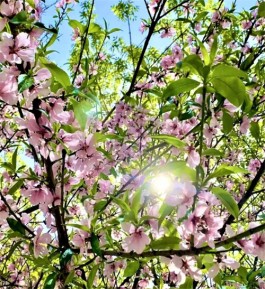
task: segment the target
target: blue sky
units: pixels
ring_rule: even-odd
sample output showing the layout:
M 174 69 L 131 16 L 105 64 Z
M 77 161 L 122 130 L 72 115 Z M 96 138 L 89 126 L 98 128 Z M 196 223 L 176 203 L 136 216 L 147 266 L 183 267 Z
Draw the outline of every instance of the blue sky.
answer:
M 111 10 L 111 6 L 118 3 L 118 0 L 95 0 L 95 5 L 96 9 L 93 11 L 98 15 L 96 20 L 99 24 L 103 25 L 104 21 L 103 18 L 107 21 L 109 28 L 118 28 L 122 29 L 122 31 L 112 35 L 114 35 L 123 37 L 127 42 L 129 38 L 127 24 L 117 19 Z M 67 23 L 63 23 L 60 29 L 60 35 L 59 41 L 56 41 L 51 49 L 59 51 L 50 55 L 50 59 L 56 62 L 60 67 L 64 66 L 67 61 L 67 58 L 71 49 L 72 42 L 71 40 L 72 30 Z M 134 0 L 134 3 L 139 6 L 138 17 L 139 21 L 132 22 L 131 26 L 133 43 L 137 45 L 144 39 L 144 35 L 139 32 L 140 20 L 142 18 L 147 18 L 147 14 L 145 6 L 143 0 Z M 237 0 L 237 10 L 239 11 L 243 9 L 247 10 L 256 4 L 256 0 Z M 43 15 L 42 20 L 45 25 L 52 24 L 54 20 L 52 17 L 54 14 L 54 10 L 55 9 L 51 8 Z M 73 6 L 73 11 L 70 15 L 71 19 L 79 20 L 79 13 L 80 7 L 78 3 Z M 225 0 L 225 6 L 230 7 L 233 0 Z M 153 39 L 153 44 L 158 44 L 157 39 Z M 158 41 L 162 41 L 166 42 L 168 40 L 164 39 Z M 49 5 L 50 1 L 46 1 L 46 4 Z M 167 45 L 164 42 L 163 46 Z

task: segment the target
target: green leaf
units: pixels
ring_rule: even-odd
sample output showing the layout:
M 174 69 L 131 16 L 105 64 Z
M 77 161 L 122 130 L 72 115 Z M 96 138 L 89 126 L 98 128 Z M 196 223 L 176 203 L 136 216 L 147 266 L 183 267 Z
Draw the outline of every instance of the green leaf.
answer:
M 124 213 L 128 213 L 131 209 L 131 207 L 124 201 L 118 198 L 112 197 L 113 202 L 117 204 L 122 210 Z
M 234 118 L 227 112 L 225 111 L 227 110 L 223 110 L 223 131 L 225 134 L 229 134 L 233 128 L 234 126 Z
M 72 281 L 75 275 L 75 270 L 72 270 L 68 275 L 65 281 L 64 285 L 70 284 Z
M 128 263 L 123 275 L 124 277 L 128 277 L 132 276 L 136 273 L 140 266 L 140 265 L 139 261 L 133 261 Z
M 20 76 L 19 74 L 18 81 L 18 89 L 21 94 L 24 90 L 25 90 L 33 86 L 34 85 L 34 81 L 33 77 L 30 76 L 26 74 L 21 74 Z
M 89 112 L 92 110 L 93 106 L 92 102 L 90 101 L 82 100 L 84 101 L 79 102 L 74 99 L 71 99 L 72 104 L 73 106 L 74 114 L 82 130 L 84 130 L 86 126 L 88 115 L 89 117 Z
M 46 59 L 41 57 L 39 58 L 44 67 L 46 67 L 51 73 L 55 80 L 59 82 L 65 90 L 71 86 L 71 82 L 69 77 L 67 73 L 62 69 L 58 67 L 55 63 L 50 62 Z
M 73 252 L 71 249 L 66 249 L 60 257 L 60 266 L 63 267 L 70 261 L 74 253 Z
M 111 29 L 109 32 L 108 30 L 108 34 L 111 34 L 115 32 L 122 31 L 122 29 L 118 28 L 115 28 Z
M 166 165 L 161 168 L 161 166 L 157 168 L 160 172 L 162 168 L 165 171 L 167 171 L 173 174 L 181 179 L 189 180 L 192 181 L 196 181 L 196 171 L 188 166 L 187 165 L 186 161 L 173 161 L 166 164 Z
M 209 65 L 210 63 L 210 57 L 208 52 L 203 43 L 195 36 L 197 42 L 198 42 L 203 58 L 205 65 Z
M 212 64 L 214 62 L 215 58 L 218 48 L 218 36 L 219 35 L 215 34 L 213 43 L 212 44 L 210 52 L 210 63 Z
M 43 289 L 54 289 L 55 287 L 57 275 L 57 273 L 53 272 L 55 273 L 51 273 L 46 279 L 44 284 Z
M 23 184 L 24 182 L 24 180 L 20 179 L 9 189 L 8 194 L 12 196 Z
M 131 209 L 135 215 L 136 217 L 138 214 L 138 210 L 140 209 L 141 203 L 140 204 L 142 192 L 139 188 L 138 190 L 134 192 L 134 194 L 131 205 Z
M 185 58 L 184 58 L 182 62 L 184 67 L 186 66 L 187 67 L 191 68 L 193 73 L 197 74 L 201 76 L 203 75 L 203 64 L 201 58 L 197 55 L 190 55 Z
M 184 148 L 186 144 L 186 143 L 178 139 L 177 137 L 169 135 L 163 134 L 159 135 L 152 135 L 151 137 L 154 139 L 159 139 L 164 141 L 167 142 L 167 143 L 172 145 L 177 148 Z
M 172 96 L 176 96 L 180 94 L 181 93 L 188 92 L 195 88 L 200 84 L 199 82 L 192 79 L 187 78 L 183 78 L 172 82 L 171 82 L 165 90 L 163 94 L 163 98 L 165 101 L 168 97 Z
M 29 14 L 24 11 L 22 11 L 20 12 L 13 17 L 13 18 L 9 20 L 10 23 L 15 24 L 29 23 L 28 15 Z
M 95 212 L 100 211 L 104 208 L 105 208 L 105 207 L 107 203 L 107 201 L 105 200 L 100 200 L 102 201 L 98 201 L 94 206 L 94 210 Z
M 240 167 L 235 166 L 221 165 L 213 172 L 213 173 L 209 175 L 205 182 L 205 183 L 209 180 L 213 178 L 222 177 L 227 175 L 238 174 L 244 174 L 249 172 L 247 170 Z
M 211 149 L 206 149 L 205 152 L 204 150 L 202 154 L 208 156 L 223 156 L 223 153 L 220 151 L 214 148 L 209 148 Z
M 99 265 L 98 263 L 97 265 L 93 266 L 89 274 L 87 281 L 87 287 L 88 289 L 93 288 L 94 279 L 95 279 L 97 271 L 98 271 Z
M 181 240 L 180 238 L 172 236 L 173 237 L 163 237 L 159 239 L 155 240 L 151 242 L 150 247 L 153 249 L 158 249 L 156 250 L 163 249 L 179 249 L 179 244 Z
M 12 165 L 15 171 L 16 171 L 17 163 L 17 157 L 18 147 L 17 147 L 14 152 L 12 156 Z
M 242 71 L 239 69 L 235 67 L 224 64 L 220 64 L 216 66 L 215 66 L 212 72 L 212 76 L 213 78 L 218 77 L 216 78 L 231 77 L 240 77 L 245 79 L 249 78 L 248 77 L 247 73 Z
M 246 91 L 245 87 L 243 83 L 239 78 L 235 77 L 226 77 L 218 78 L 220 77 L 216 77 L 211 79 L 211 81 L 217 93 L 218 93 L 227 99 L 234 105 L 238 107 L 242 105 L 244 101 L 246 93 Z
M 252 136 L 258 141 L 259 141 L 260 137 L 260 128 L 258 122 L 253 122 L 255 121 L 251 122 L 250 127 L 250 131 Z
M 8 223 L 10 228 L 15 232 L 19 232 L 20 234 L 25 235 L 25 229 L 22 224 L 22 223 L 18 221 L 15 219 L 11 218 L 7 218 L 7 223 Z
M 80 22 L 76 20 L 69 20 L 68 22 L 69 26 L 70 26 L 74 29 L 79 29 L 79 30 L 81 34 L 83 33 L 85 29 L 84 25 Z
M 86 232 L 91 233 L 91 228 L 90 230 L 87 226 L 78 224 L 66 224 L 66 226 L 68 226 L 76 228 L 82 230 Z
M 265 17 L 265 2 L 263 2 L 259 4 L 258 11 L 258 16 L 261 17 Z
M 167 216 L 169 216 L 175 209 L 175 207 L 173 206 L 171 206 L 165 203 L 163 203 L 159 210 L 159 223 L 158 221 L 159 226 L 159 228 Z
M 212 191 L 214 195 L 218 198 L 228 211 L 230 214 L 234 216 L 234 218 L 238 218 L 239 214 L 239 210 L 238 206 L 236 202 L 229 192 L 228 192 L 221 188 L 212 188 Z
M 93 232 L 92 231 L 90 238 L 91 245 L 93 253 L 94 253 L 99 256 L 102 257 L 103 257 L 102 250 L 100 249 L 100 245 L 98 236 Z
M 9 259 L 12 255 L 14 252 L 19 246 L 23 241 L 19 241 L 17 242 L 11 246 L 11 247 L 6 258 L 5 259 L 5 260 L 9 260 Z

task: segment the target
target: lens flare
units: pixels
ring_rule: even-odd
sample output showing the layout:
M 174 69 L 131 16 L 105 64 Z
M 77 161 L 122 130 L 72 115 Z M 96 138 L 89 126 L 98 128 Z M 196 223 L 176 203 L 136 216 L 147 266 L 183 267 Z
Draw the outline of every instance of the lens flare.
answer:
M 152 188 L 153 189 L 151 190 L 160 195 L 165 195 L 168 191 L 172 185 L 173 183 L 173 179 L 171 175 L 165 173 L 161 173 L 157 175 L 153 178 L 153 179 L 151 183 Z

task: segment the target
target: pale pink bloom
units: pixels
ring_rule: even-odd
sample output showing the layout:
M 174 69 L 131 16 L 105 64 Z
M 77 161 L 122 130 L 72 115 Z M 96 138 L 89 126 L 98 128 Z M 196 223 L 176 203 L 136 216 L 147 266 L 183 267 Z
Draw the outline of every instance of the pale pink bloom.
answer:
M 265 232 L 255 233 L 251 238 L 251 242 L 253 242 L 253 249 L 251 253 L 254 255 L 259 256 L 257 257 L 263 261 L 265 261 Z
M 210 268 L 208 272 L 208 276 L 209 278 L 213 278 L 218 274 L 220 270 L 225 269 L 223 268 L 228 267 L 234 270 L 238 269 L 240 267 L 240 263 L 230 257 L 228 257 L 222 256 L 222 257 L 217 259 L 217 262 L 215 261 L 214 265 Z
M 94 63 L 90 63 L 89 68 L 89 74 L 92 75 L 96 75 L 98 72 L 98 65 L 97 65 Z
M 176 34 L 176 30 L 172 27 L 168 28 L 165 28 L 161 34 L 161 38 L 168 38 L 174 36 Z
M 2 200 L 0 200 L 0 217 L 3 221 L 5 219 L 9 216 L 9 212 L 8 208 Z
M 215 11 L 212 16 L 211 20 L 213 23 L 218 22 L 220 21 L 222 17 L 220 12 L 219 11 Z
M 248 166 L 248 170 L 253 174 L 255 174 L 257 172 L 261 165 L 261 162 L 257 159 L 251 159 Z
M 241 25 L 244 30 L 249 30 L 247 29 L 251 28 L 252 24 L 252 22 L 248 20 L 243 20 L 241 24 Z
M 49 233 L 44 233 L 42 234 L 43 229 L 42 227 L 38 227 L 36 236 L 35 236 L 33 241 L 34 245 L 34 255 L 36 258 L 40 256 L 42 256 L 48 254 L 47 243 L 48 245 L 51 241 L 51 237 Z
M 122 246 L 125 251 L 128 252 L 134 251 L 135 252 L 138 254 L 141 254 L 144 250 L 146 246 L 146 245 L 150 244 L 150 240 L 149 238 L 144 231 L 145 230 L 141 227 L 136 228 L 134 225 L 126 223 L 125 224 L 124 222 L 123 227 L 130 235 L 125 238 L 122 243 Z
M 181 48 L 177 45 L 175 45 L 172 49 L 173 57 L 174 55 L 174 60 L 177 62 L 181 61 L 183 58 L 183 52 Z
M 138 282 L 138 286 L 141 288 L 147 288 L 149 285 L 149 280 L 147 279 L 143 279 Z
M 199 281 L 201 279 L 202 275 L 201 271 L 196 267 L 196 262 L 193 257 L 187 256 L 182 257 L 174 256 L 172 257 L 172 261 L 175 266 L 175 272 L 178 273 L 182 271 L 186 276 L 191 276 L 195 280 Z
M 238 108 L 232 104 L 226 99 L 225 99 L 223 107 L 227 110 L 232 114 L 237 111 L 238 111 Z
M 201 23 L 196 23 L 195 26 L 195 31 L 199 33 L 200 32 L 202 27 L 201 28 Z
M 62 8 L 65 6 L 63 5 L 75 3 L 75 0 L 60 0 L 58 3 L 57 1 L 56 8 Z
M 35 55 L 35 49 L 31 46 L 30 35 L 24 32 L 19 33 L 13 40 L 13 35 L 5 32 L 2 35 L 2 40 L 0 43 L 0 61 L 7 61 L 13 64 L 17 63 L 18 64 L 22 63 L 22 61 L 29 62 L 33 62 Z
M 0 8 L 1 14 L 9 17 L 14 15 L 20 12 L 23 8 L 23 6 L 22 1 L 14 0 L 11 0 L 7 1 L 3 1 L 0 6 Z
M 204 135 L 206 139 L 207 143 L 207 145 L 210 145 L 212 141 L 213 138 L 217 133 L 218 132 L 216 128 L 208 125 L 209 124 L 205 124 L 204 131 Z
M 240 126 L 240 131 L 242 134 L 246 134 L 250 126 L 250 121 L 248 117 L 247 116 L 243 116 L 243 118 L 242 122 Z
M 217 199 L 215 195 L 208 191 L 201 191 L 198 195 L 199 203 L 197 204 L 201 203 L 200 204 L 204 203 L 208 205 L 220 205 L 220 201 Z
M 143 33 L 148 29 L 148 25 L 147 27 L 146 24 L 142 21 L 140 25 L 139 31 L 142 33 Z
M 199 248 L 205 241 L 210 247 L 214 248 L 214 240 L 220 237 L 218 230 L 223 226 L 223 222 L 222 218 L 215 216 L 210 210 L 209 206 L 205 205 L 198 205 L 194 211 L 190 216 L 188 220 L 184 221 L 184 225 L 187 231 L 194 235 L 194 245 Z
M 188 209 L 192 206 L 194 197 L 196 194 L 196 189 L 191 183 L 187 182 L 182 183 L 176 182 L 173 187 L 172 192 L 168 193 L 165 199 L 165 203 L 166 203 L 172 206 L 178 206 L 178 218 L 180 218 L 184 217 Z
M 245 54 L 249 53 L 251 50 L 250 46 L 247 44 L 241 48 L 241 51 Z
M 223 29 L 229 29 L 231 25 L 231 22 L 227 20 L 223 20 L 222 22 L 221 20 L 221 25 Z
M 80 33 L 79 28 L 75 28 L 74 30 L 73 28 L 73 33 L 71 39 L 73 41 L 77 39 L 80 35 Z
M 164 56 L 161 61 L 161 65 L 163 69 L 167 70 L 171 68 L 175 67 L 175 66 L 177 62 L 175 57 L 171 55 L 166 55 L 168 56 Z
M 17 104 L 19 96 L 18 93 L 18 85 L 16 79 L 8 76 L 8 75 L 2 72 L 1 74 L 0 72 L 0 96 L 3 101 L 11 105 Z
M 188 154 L 187 163 L 188 163 L 190 167 L 195 168 L 198 164 L 199 166 L 200 160 L 200 156 L 198 152 L 197 153 L 195 149 L 191 144 L 189 147 L 188 145 L 187 151 L 188 149 Z

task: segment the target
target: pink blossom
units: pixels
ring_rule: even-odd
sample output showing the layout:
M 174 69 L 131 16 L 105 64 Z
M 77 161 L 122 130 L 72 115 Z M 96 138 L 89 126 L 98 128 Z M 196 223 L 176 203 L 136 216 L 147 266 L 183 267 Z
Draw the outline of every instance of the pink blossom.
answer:
M 251 28 L 252 24 L 252 22 L 248 20 L 243 20 L 241 26 L 242 24 L 242 28 L 245 30 L 249 30 L 247 29 Z
M 253 174 L 255 174 L 257 172 L 261 165 L 261 162 L 257 159 L 251 159 L 248 166 L 248 170 Z
M 201 271 L 197 268 L 195 264 L 196 264 L 195 259 L 189 256 L 182 257 L 174 256 L 172 257 L 172 261 L 175 266 L 175 271 L 176 273 L 183 272 L 186 276 L 188 275 L 198 281 L 201 279 L 202 275 Z
M 216 217 L 210 210 L 210 208 L 206 205 L 198 205 L 195 210 L 190 216 L 188 220 L 184 221 L 184 225 L 187 231 L 194 235 L 194 243 L 196 247 L 200 247 L 206 241 L 210 247 L 214 248 L 214 240 L 220 237 L 218 230 L 222 227 L 223 221 L 220 217 Z
M 0 8 L 1 14 L 9 17 L 14 15 L 20 12 L 23 8 L 23 6 L 22 1 L 12 0 L 8 0 L 10 1 L 3 1 L 0 6 Z
M 166 55 L 168 56 L 163 57 L 161 61 L 161 65 L 163 69 L 167 70 L 174 67 L 175 66 L 177 62 L 175 57 L 171 55 Z
M 251 253 L 254 255 L 258 256 L 258 258 L 264 261 L 265 261 L 265 232 L 261 232 L 253 235 L 251 239 L 251 242 L 253 242 L 253 249 Z
M 174 36 L 176 34 L 176 30 L 174 28 L 170 27 L 171 28 L 165 28 L 161 34 L 161 38 L 168 38 Z
M 29 34 L 28 34 L 24 32 L 19 33 L 13 40 L 13 35 L 10 34 L 6 32 L 5 31 L 2 35 L 2 40 L 0 43 L 0 61 L 5 62 L 3 61 L 7 61 L 13 64 L 17 63 L 18 64 L 22 63 L 22 61 L 29 62 L 33 62 L 35 55 L 35 49 L 32 47 L 30 38 Z
M 148 28 L 148 26 L 142 21 L 140 25 L 139 31 L 142 33 L 144 33 Z
M 196 194 L 196 189 L 191 183 L 187 182 L 182 183 L 176 182 L 173 186 L 173 188 L 171 192 L 167 194 L 166 198 L 165 199 L 165 203 L 166 203 L 172 206 L 178 206 L 178 218 L 180 218 L 184 217 L 189 207 L 190 208 L 191 207 L 193 203 L 193 199 Z
M 222 17 L 220 12 L 219 11 L 215 11 L 212 16 L 211 20 L 213 23 L 218 22 L 220 21 Z
M 122 246 L 125 251 L 129 252 L 133 251 L 137 253 L 137 254 L 141 254 L 144 250 L 147 244 L 148 245 L 150 243 L 150 239 L 149 238 L 144 231 L 145 230 L 141 227 L 136 228 L 134 225 L 126 223 L 124 223 L 123 226 L 124 229 L 129 232 L 130 235 L 125 238 L 122 243 Z
M 174 55 L 174 60 L 177 62 L 181 61 L 183 58 L 183 52 L 180 46 L 176 45 L 172 48 L 173 57 Z
M 250 121 L 248 117 L 246 115 L 245 117 L 244 115 L 243 120 L 240 126 L 240 131 L 242 134 L 246 134 L 250 126 Z
M 217 258 L 217 262 L 215 262 L 213 266 L 209 269 L 208 273 L 208 277 L 210 278 L 214 278 L 219 272 L 221 270 L 227 267 L 232 268 L 230 269 L 235 270 L 239 268 L 240 267 L 240 263 L 230 257 L 227 257 L 223 256 L 219 258 Z
M 42 256 L 48 254 L 47 243 L 48 245 L 51 241 L 51 237 L 49 233 L 44 233 L 42 234 L 43 229 L 42 227 L 38 227 L 36 236 L 35 236 L 33 241 L 34 245 L 34 255 L 36 258 L 40 256 Z
M 15 77 L 13 77 L 3 72 L 1 73 L 0 74 L 0 96 L 2 100 L 11 105 L 17 104 L 18 98 L 18 85 L 16 80 Z
M 191 145 L 192 146 L 188 146 L 188 155 L 187 162 L 189 165 L 189 166 L 193 168 L 197 166 L 198 164 L 199 166 L 200 160 L 200 156 L 198 152 L 196 152 L 195 148 Z

